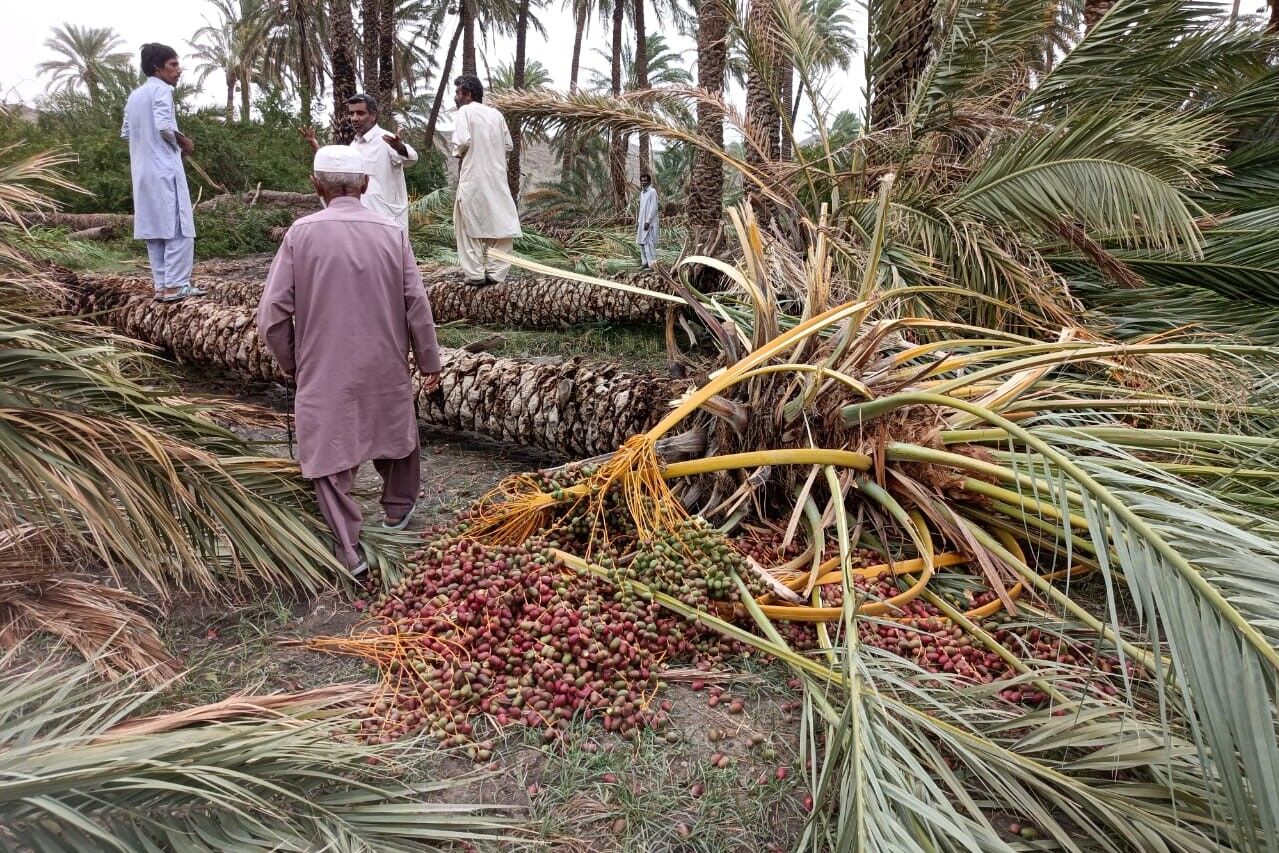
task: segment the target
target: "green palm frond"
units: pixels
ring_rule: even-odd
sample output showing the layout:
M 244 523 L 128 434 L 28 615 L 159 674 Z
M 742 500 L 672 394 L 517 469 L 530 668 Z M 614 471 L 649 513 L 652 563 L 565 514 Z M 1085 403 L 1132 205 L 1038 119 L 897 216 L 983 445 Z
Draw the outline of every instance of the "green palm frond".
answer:
M 431 844 L 508 839 L 519 829 L 499 808 L 438 801 L 439 795 L 472 781 L 467 778 L 437 782 L 415 780 L 408 765 L 421 751 L 416 745 L 377 746 L 354 743 L 342 734 L 355 726 L 355 710 L 370 697 L 368 687 L 345 685 L 295 695 L 239 696 L 221 703 L 144 719 L 136 716 L 158 691 L 122 683 L 109 692 L 93 685 L 85 669 L 6 676 L 0 706 L 0 820 L 7 843 L 34 850 L 312 850 L 316 849 L 410 851 Z

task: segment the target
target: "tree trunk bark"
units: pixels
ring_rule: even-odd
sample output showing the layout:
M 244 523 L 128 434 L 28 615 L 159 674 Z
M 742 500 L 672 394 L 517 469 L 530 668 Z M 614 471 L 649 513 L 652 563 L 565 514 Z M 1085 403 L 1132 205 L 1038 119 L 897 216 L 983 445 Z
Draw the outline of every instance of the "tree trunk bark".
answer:
M 250 120 L 251 100 L 250 78 L 248 70 L 241 73 L 240 83 L 241 91 L 240 121 L 244 124 L 248 124 Z
M 1091 30 L 1094 25 L 1115 5 L 1116 0 L 1086 0 L 1084 7 L 1084 20 L 1086 29 Z
M 620 131 L 615 130 L 611 133 L 609 163 L 611 193 L 615 209 L 620 212 L 627 206 L 626 189 L 627 136 Z M 614 0 L 612 22 L 611 93 L 616 98 L 622 94 L 622 61 L 625 0 Z
M 1268 27 L 1270 32 L 1279 33 L 1279 0 L 1269 0 L 1269 9 L 1270 13 Z
M 477 61 L 475 41 L 475 22 L 473 0 L 461 0 L 460 10 L 463 23 L 462 74 L 477 75 Z
M 577 11 L 575 26 L 575 36 L 571 62 L 569 92 L 570 96 L 577 93 L 580 68 L 580 62 L 583 39 L 590 9 L 590 5 L 580 0 L 581 4 Z M 577 146 L 576 131 L 569 127 L 564 130 L 564 144 L 562 158 L 561 183 L 567 183 L 575 165 Z
M 635 60 L 636 88 L 641 91 L 649 88 L 648 75 L 648 64 L 644 10 L 645 0 L 634 0 L 634 25 L 636 36 Z M 650 138 L 648 133 L 641 131 L 638 136 L 638 152 L 639 172 L 646 173 L 651 171 L 650 152 Z
M 782 160 L 793 160 L 795 110 L 794 87 L 794 71 L 793 64 L 783 52 L 780 56 L 778 79 L 781 98 L 781 107 L 779 111 L 779 155 Z
M 361 9 L 362 82 L 364 93 L 376 93 L 379 46 L 379 12 L 380 0 L 362 0 Z
M 347 113 L 346 101 L 355 94 L 356 87 L 355 76 L 354 27 L 349 0 L 329 0 L 330 48 L 333 80 L 334 113 L 333 120 L 334 138 L 340 144 L 349 144 L 354 135 Z
M 746 161 L 755 170 L 764 172 L 780 155 L 780 117 L 779 113 L 781 57 L 776 29 L 775 0 L 752 0 L 747 17 L 747 33 L 759 58 L 751 67 L 746 86 L 747 99 L 745 121 L 747 132 L 753 139 L 746 145 Z M 757 220 L 762 224 L 771 219 L 771 206 L 759 194 L 748 188 L 748 197 Z
M 301 113 L 303 126 L 311 126 L 313 119 L 312 113 L 313 87 L 313 65 L 310 53 L 305 20 L 301 4 L 294 3 L 294 8 L 298 10 L 297 15 L 300 45 L 299 64 L 299 94 L 301 101 Z
M 225 74 L 225 78 L 227 90 L 227 97 L 225 109 L 225 118 L 226 124 L 230 125 L 234 120 L 235 116 L 235 107 L 234 98 L 236 83 L 236 79 L 234 73 L 229 70 Z
M 446 349 L 442 351 L 443 368 L 439 393 L 417 393 L 419 418 L 423 423 L 476 434 L 525 447 L 535 447 L 574 459 L 613 451 L 633 435 L 649 428 L 667 412 L 669 401 L 683 392 L 685 383 L 652 376 L 626 373 L 613 366 L 589 366 L 574 358 L 554 365 Z M 209 366 L 244 380 L 282 382 L 286 379 L 256 333 L 254 311 L 195 298 L 172 304 L 154 303 L 151 280 L 107 278 L 82 281 L 73 273 L 63 273 L 61 280 L 66 287 L 63 309 L 70 314 L 94 314 L 97 322 L 109 325 L 118 332 L 165 349 L 179 361 Z
M 688 203 L 690 225 L 694 232 L 694 245 L 703 247 L 713 243 L 721 225 L 724 175 L 722 161 L 712 154 L 699 149 L 694 154 Z M 728 14 L 721 0 L 703 0 L 698 10 L 698 32 L 697 85 L 716 98 L 722 97 L 727 54 Z M 700 99 L 696 107 L 699 134 L 723 148 L 723 111 L 717 106 Z
M 868 37 L 869 64 L 872 71 L 869 82 L 871 130 L 879 130 L 896 124 L 904 113 L 917 81 L 927 67 L 932 55 L 934 0 L 898 0 L 898 14 L 891 17 L 876 13 L 881 11 L 879 2 L 872 2 L 870 13 L 872 31 Z
M 512 197 L 518 206 L 520 196 L 521 176 L 522 137 L 521 122 L 518 116 L 507 116 L 507 123 L 514 144 L 507 157 L 508 185 Z M 530 0 L 520 0 L 517 15 L 516 46 L 513 73 L 515 90 L 521 90 L 525 88 L 526 47 Z
M 436 125 L 446 91 L 451 84 L 450 77 L 458 45 L 464 30 L 465 23 L 460 18 L 458 25 L 451 40 L 441 72 L 441 77 L 428 119 L 426 131 L 426 143 L 429 149 L 434 149 Z
M 378 24 L 379 51 L 377 85 L 377 95 L 380 113 L 384 121 L 393 125 L 393 101 L 395 85 L 395 64 L 397 23 L 395 18 L 396 6 L 395 0 L 380 0 L 381 5 Z

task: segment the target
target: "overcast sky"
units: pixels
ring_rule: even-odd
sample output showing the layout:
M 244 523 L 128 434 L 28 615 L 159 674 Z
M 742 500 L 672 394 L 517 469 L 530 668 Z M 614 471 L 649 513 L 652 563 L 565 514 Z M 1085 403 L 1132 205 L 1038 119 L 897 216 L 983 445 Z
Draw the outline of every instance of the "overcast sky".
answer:
M 43 92 L 47 81 L 36 74 L 36 64 L 55 55 L 43 45 L 53 27 L 68 21 L 83 26 L 112 27 L 122 36 L 125 50 L 135 55 L 143 42 L 153 41 L 168 43 L 184 55 L 189 49 L 187 41 L 214 13 L 208 0 L 169 0 L 163 3 L 109 3 L 102 0 L 10 0 L 0 41 L 0 102 L 31 101 Z M 558 88 L 567 87 L 574 28 L 570 15 L 563 10 L 563 2 L 554 2 L 540 13 L 548 35 L 545 41 L 531 36 L 528 55 L 548 67 Z M 860 58 L 855 59 L 848 78 L 830 86 L 835 110 L 855 108 L 861 103 L 864 77 Z M 583 54 L 583 80 L 589 80 L 592 66 L 607 74 L 607 63 L 592 50 L 607 46 L 608 28 L 594 21 Z M 681 50 L 690 70 L 695 65 L 695 43 L 668 28 L 664 34 L 674 49 Z M 513 43 L 506 39 L 484 47 L 489 62 L 494 66 L 513 57 Z M 215 105 L 225 102 L 218 75 L 209 78 L 202 101 Z M 1246 13 L 1262 10 L 1265 0 L 1242 0 L 1241 10 Z M 859 3 L 854 13 L 860 37 L 865 31 L 865 9 Z M 651 26 L 656 17 L 651 8 L 646 17 Z M 1232 0 L 1218 0 L 1227 11 Z M 447 45 L 441 45 L 440 61 Z

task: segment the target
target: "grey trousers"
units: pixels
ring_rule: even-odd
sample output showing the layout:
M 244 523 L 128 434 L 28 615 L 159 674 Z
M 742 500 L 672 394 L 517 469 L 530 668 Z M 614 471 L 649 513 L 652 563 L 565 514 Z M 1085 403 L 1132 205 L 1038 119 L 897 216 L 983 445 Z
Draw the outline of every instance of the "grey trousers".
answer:
M 360 564 L 359 538 L 363 520 L 361 506 L 349 495 L 359 466 L 313 480 L 320 510 L 335 538 L 335 555 L 351 570 Z M 397 519 L 410 509 L 416 500 L 420 489 L 420 449 L 416 447 L 410 455 L 395 460 L 378 459 L 372 461 L 383 482 L 381 505 L 388 518 Z
M 181 235 L 181 213 L 175 208 L 175 220 L 174 238 L 164 239 L 153 238 L 145 240 L 153 278 L 154 287 L 157 292 L 165 288 L 179 287 L 189 284 L 192 273 L 194 260 L 194 238 Z

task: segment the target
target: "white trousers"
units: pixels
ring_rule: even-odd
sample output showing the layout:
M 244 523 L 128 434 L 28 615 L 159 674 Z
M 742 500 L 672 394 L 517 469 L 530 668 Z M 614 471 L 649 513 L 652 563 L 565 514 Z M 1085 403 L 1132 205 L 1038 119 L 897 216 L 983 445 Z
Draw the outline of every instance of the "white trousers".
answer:
M 643 242 L 638 243 L 642 264 L 646 266 L 651 266 L 656 260 L 657 255 L 656 248 L 657 244 L 655 239 L 651 241 Z
M 174 237 L 169 239 L 153 238 L 146 241 L 155 290 L 185 286 L 189 284 L 194 262 L 194 238 L 181 235 L 180 215 L 175 205 L 175 221 Z
M 465 278 L 471 281 L 479 281 L 488 278 L 496 282 L 503 281 L 509 272 L 511 264 L 488 258 L 490 248 L 510 254 L 513 247 L 513 238 L 484 238 L 472 237 L 466 233 L 459 216 L 455 220 L 455 232 L 458 258 Z

